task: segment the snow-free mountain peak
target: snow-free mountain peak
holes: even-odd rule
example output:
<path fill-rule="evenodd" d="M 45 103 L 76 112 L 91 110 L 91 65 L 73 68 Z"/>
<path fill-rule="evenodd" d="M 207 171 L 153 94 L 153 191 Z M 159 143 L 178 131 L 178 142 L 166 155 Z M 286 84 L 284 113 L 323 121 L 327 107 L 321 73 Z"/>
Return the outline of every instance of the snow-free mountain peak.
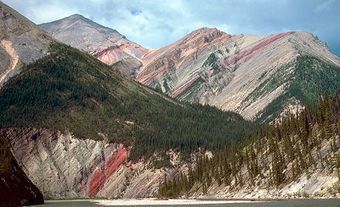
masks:
<path fill-rule="evenodd" d="M 132 57 L 138 59 L 148 50 L 141 46 L 127 39 L 126 37 L 115 30 L 101 25 L 79 14 L 75 14 L 68 17 L 55 21 L 49 23 L 41 24 L 40 27 L 58 40 L 71 46 L 90 53 L 103 62 L 109 65 L 111 65 L 119 61 Z"/>

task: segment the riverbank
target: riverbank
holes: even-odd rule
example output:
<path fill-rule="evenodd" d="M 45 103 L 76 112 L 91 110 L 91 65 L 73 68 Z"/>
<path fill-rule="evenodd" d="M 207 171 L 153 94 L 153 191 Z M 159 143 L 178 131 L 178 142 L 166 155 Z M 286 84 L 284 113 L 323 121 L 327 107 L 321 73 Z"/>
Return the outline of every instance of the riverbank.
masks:
<path fill-rule="evenodd" d="M 156 199 L 121 199 L 117 200 L 107 200 L 93 201 L 100 205 L 107 206 L 148 206 L 169 205 L 181 205 L 179 206 L 186 205 L 206 205 L 219 204 L 244 203 L 265 202 L 265 201 L 240 200 L 210 200 L 188 199 L 168 199 L 164 200 Z"/>
<path fill-rule="evenodd" d="M 210 200 L 192 199 L 174 199 L 162 200 L 154 198 L 149 198 L 147 199 L 119 199 L 115 200 L 95 199 L 91 199 L 59 200 L 48 200 L 45 205 L 50 207 L 73 206 L 91 207 L 106 206 L 186 206 L 190 207 L 195 206 L 215 206 L 222 207 L 226 206 L 245 207 L 252 206 L 261 207 L 265 206 L 280 207 L 284 206 L 297 207 L 308 207 L 312 205 L 314 207 L 339 207 L 340 199 L 270 199 L 266 200 L 262 199 L 258 200 L 249 200 L 243 199 L 239 200 L 221 199 Z"/>

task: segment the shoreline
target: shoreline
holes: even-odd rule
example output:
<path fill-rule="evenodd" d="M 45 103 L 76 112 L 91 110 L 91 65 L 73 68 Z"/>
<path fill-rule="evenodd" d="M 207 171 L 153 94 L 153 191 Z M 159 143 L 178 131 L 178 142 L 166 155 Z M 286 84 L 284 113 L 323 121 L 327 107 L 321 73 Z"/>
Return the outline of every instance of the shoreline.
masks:
<path fill-rule="evenodd" d="M 118 200 L 103 200 L 95 203 L 100 205 L 107 206 L 147 206 L 145 205 L 150 206 L 167 205 L 171 206 L 176 205 L 176 206 L 181 205 L 185 206 L 186 205 L 198 205 L 219 204 L 227 204 L 248 203 L 261 203 L 266 201 L 262 201 L 240 200 L 220 200 L 216 199 L 212 200 L 192 199 L 120 199 Z"/>
<path fill-rule="evenodd" d="M 165 206 L 184 205 L 197 205 L 230 204 L 242 204 L 257 203 L 274 202 L 287 201 L 300 200 L 298 201 L 305 200 L 340 200 L 336 198 L 304 198 L 282 199 L 204 199 L 200 198 L 192 199 L 168 199 L 146 198 L 140 199 L 81 199 L 59 200 L 46 200 L 45 203 L 71 202 L 80 202 L 85 201 L 93 203 L 104 206 L 157 206 L 161 205 Z"/>

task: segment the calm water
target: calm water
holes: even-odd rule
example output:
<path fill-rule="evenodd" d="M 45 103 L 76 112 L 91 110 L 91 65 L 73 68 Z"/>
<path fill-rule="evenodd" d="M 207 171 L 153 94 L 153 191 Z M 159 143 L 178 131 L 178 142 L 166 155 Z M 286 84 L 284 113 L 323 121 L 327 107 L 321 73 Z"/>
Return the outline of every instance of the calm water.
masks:
<path fill-rule="evenodd" d="M 340 207 L 340 200 L 286 200 L 282 201 L 272 201 L 256 203 L 256 202 L 252 203 L 224 204 L 206 204 L 186 205 L 170 205 L 172 206 L 176 206 L 195 207 L 199 206 L 200 207 Z M 95 207 L 105 206 L 101 205 L 88 201 L 59 201 L 55 202 L 47 201 L 46 204 L 37 206 L 38 207 Z M 151 205 L 154 207 L 169 207 L 169 205 Z M 129 205 L 129 207 L 137 206 L 135 205 Z M 143 205 L 146 206 L 152 206 L 150 205 Z M 115 206 L 114 204 L 109 206 Z"/>

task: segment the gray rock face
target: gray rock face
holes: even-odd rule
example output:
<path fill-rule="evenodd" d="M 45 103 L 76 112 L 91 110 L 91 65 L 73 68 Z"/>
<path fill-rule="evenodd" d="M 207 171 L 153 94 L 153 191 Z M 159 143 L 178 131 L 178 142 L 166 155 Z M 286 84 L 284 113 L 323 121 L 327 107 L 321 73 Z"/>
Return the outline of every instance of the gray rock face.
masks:
<path fill-rule="evenodd" d="M 136 60 L 142 56 L 147 50 L 141 46 L 127 39 L 115 30 L 102 26 L 80 15 L 76 14 L 53 22 L 40 25 L 41 28 L 47 32 L 53 37 L 62 42 L 74 47 L 90 53 L 103 62 L 110 65 L 126 58 L 135 58 Z"/>
<path fill-rule="evenodd" d="M 116 31 L 102 26 L 78 15 L 74 15 L 51 23 L 40 25 L 53 36 L 61 41 L 86 51 L 105 63 L 113 66 L 125 76 L 136 80 L 145 85 L 161 90 L 176 99 L 196 103 L 213 105 L 223 110 L 240 113 L 244 118 L 252 120 L 260 119 L 265 120 L 284 114 L 283 112 L 296 108 L 301 104 L 300 97 L 286 97 L 284 102 L 270 114 L 265 113 L 273 102 L 286 94 L 296 72 L 296 63 L 301 56 L 311 56 L 340 68 L 340 59 L 329 51 L 326 45 L 310 33 L 302 32 L 290 32 L 266 36 L 238 35 L 229 35 L 215 28 L 202 28 L 194 31 L 172 44 L 159 49 L 147 51 L 129 41 Z"/>
<path fill-rule="evenodd" d="M 8 54 L 4 48 L 0 47 L 0 63 L 1 61 L 0 68 L 0 74 L 3 74 L 8 68 L 10 64 L 11 58 L 9 54 Z"/>
<path fill-rule="evenodd" d="M 36 25 L 26 18 L 21 15 L 17 12 L 6 5 L 0 1 L 0 42 L 1 40 L 0 49 L 0 86 L 11 77 L 19 72 L 21 67 L 22 63 L 26 64 L 38 59 L 46 55 L 49 45 L 52 40 L 46 33 L 39 29 Z"/>
<path fill-rule="evenodd" d="M 107 48 L 110 43 L 119 41 L 125 37 L 119 33 L 115 30 L 103 26 L 91 21 L 80 15 L 76 14 L 50 23 L 41 24 L 40 26 L 43 30 L 47 31 L 50 35 L 61 41 L 79 49 L 89 52 L 93 52 L 103 50 Z"/>
<path fill-rule="evenodd" d="M 238 35 L 229 35 L 215 28 L 202 28 L 194 31 L 172 44 L 159 49 L 146 51 L 127 40 L 116 31 L 99 25 L 79 15 L 75 15 L 40 26 L 61 41 L 86 51 L 105 63 L 111 65 L 115 62 L 114 67 L 127 77 L 135 79 L 145 85 L 161 90 L 170 96 L 179 100 L 212 105 L 226 111 L 230 110 L 241 114 L 244 118 L 252 120 L 271 120 L 281 116 L 285 112 L 296 109 L 301 103 L 302 97 L 290 96 L 274 110 L 268 110 L 274 101 L 278 100 L 286 94 L 295 76 L 297 62 L 300 56 L 311 56 L 336 67 L 340 67 L 340 59 L 329 51 L 326 45 L 310 33 L 302 32 L 290 32 L 266 36 Z"/>
<path fill-rule="evenodd" d="M 137 74 L 137 81 L 155 88 L 160 88 L 164 92 L 177 99 L 186 101 L 212 105 L 224 110 L 231 110 L 239 113 L 245 118 L 253 120 L 257 119 L 270 104 L 284 94 L 294 78 L 298 58 L 302 56 L 314 57 L 336 67 L 340 68 L 340 59 L 329 51 L 326 45 L 310 33 L 302 32 L 290 32 L 267 36 L 260 36 L 240 35 L 230 36 L 215 29 L 204 28 L 195 31 L 169 46 L 148 52 L 142 58 L 143 65 Z M 283 107 L 289 108 L 291 102 L 288 97 Z M 301 97 L 291 97 L 298 103 Z M 312 65 L 309 70 L 314 71 Z M 205 40 L 210 40 L 208 45 Z"/>
<path fill-rule="evenodd" d="M 166 173 L 170 178 L 172 173 L 176 173 L 174 169 L 166 171 L 159 169 L 153 169 L 150 165 L 145 162 L 132 163 L 127 162 L 128 150 L 123 145 L 111 143 L 106 141 L 84 140 L 78 139 L 70 134 L 64 134 L 52 130 L 28 128 L 24 129 L 17 129 L 3 129 L 6 135 L 12 142 L 14 156 L 18 162 L 32 181 L 42 192 L 46 198 L 86 198 L 90 197 L 121 198 L 132 198 L 151 197 L 157 195 L 158 185 L 163 179 Z"/>
<path fill-rule="evenodd" d="M 142 63 L 138 60 L 136 58 L 130 57 L 126 57 L 128 58 L 123 58 L 123 59 L 113 64 L 114 69 L 119 71 L 122 75 L 128 78 L 134 79 L 135 78 L 140 67 L 142 67 Z"/>

